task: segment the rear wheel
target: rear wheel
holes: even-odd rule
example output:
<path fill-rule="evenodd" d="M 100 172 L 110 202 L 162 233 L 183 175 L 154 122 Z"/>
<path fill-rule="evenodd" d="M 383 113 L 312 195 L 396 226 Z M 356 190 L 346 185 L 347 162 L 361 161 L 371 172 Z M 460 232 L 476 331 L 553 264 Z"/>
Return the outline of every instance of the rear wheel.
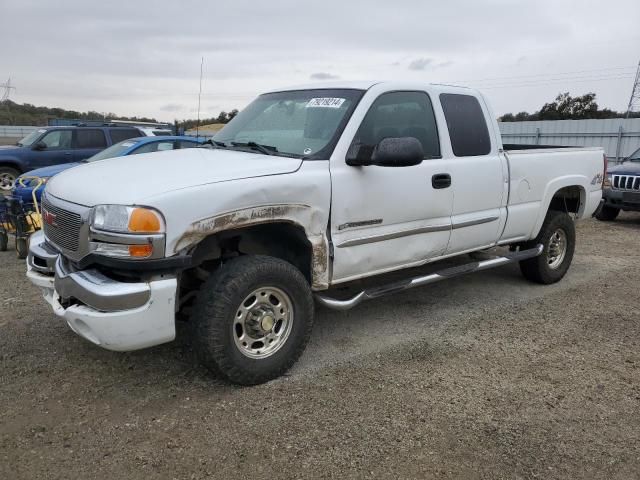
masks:
<path fill-rule="evenodd" d="M 283 374 L 295 363 L 305 349 L 312 329 L 314 310 L 312 294 L 308 283 L 300 271 L 288 262 L 269 256 L 241 256 L 226 262 L 205 281 L 196 300 L 191 318 L 194 348 L 203 364 L 232 382 L 245 385 L 251 385 L 266 382 Z"/>
<path fill-rule="evenodd" d="M 523 245 L 523 249 L 533 248 L 539 244 L 543 244 L 543 252 L 539 256 L 520 262 L 520 269 L 525 278 L 536 283 L 547 284 L 555 283 L 564 277 L 572 261 L 575 248 L 575 226 L 573 221 L 567 213 L 550 210 L 536 239 Z"/>
<path fill-rule="evenodd" d="M 20 174 L 20 172 L 13 168 L 5 166 L 0 166 L 0 193 L 9 193 L 15 184 L 17 178 Z"/>
<path fill-rule="evenodd" d="M 616 219 L 620 211 L 620 209 L 614 207 L 606 206 L 605 204 L 596 216 L 597 219 L 603 221 L 612 221 Z"/>

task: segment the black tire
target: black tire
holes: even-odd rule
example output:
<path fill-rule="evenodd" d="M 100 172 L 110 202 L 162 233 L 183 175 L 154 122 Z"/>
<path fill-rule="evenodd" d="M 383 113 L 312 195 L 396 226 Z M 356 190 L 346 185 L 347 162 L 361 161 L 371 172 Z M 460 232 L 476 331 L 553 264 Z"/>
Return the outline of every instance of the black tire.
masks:
<path fill-rule="evenodd" d="M 0 166 L 0 194 L 5 193 L 9 193 L 14 185 L 16 180 L 20 174 L 20 172 L 12 167 L 4 166 Z"/>
<path fill-rule="evenodd" d="M 28 253 L 28 242 L 27 238 L 21 237 L 17 237 L 15 243 L 16 253 L 18 258 L 20 259 L 24 259 L 27 257 Z"/>
<path fill-rule="evenodd" d="M 606 206 L 605 204 L 596 216 L 597 219 L 603 221 L 612 221 L 616 219 L 620 212 L 620 209 L 614 207 Z"/>
<path fill-rule="evenodd" d="M 7 233 L 3 232 L 0 232 L 0 251 L 7 251 L 8 247 L 8 237 Z"/>
<path fill-rule="evenodd" d="M 542 254 L 536 257 L 520 262 L 520 268 L 524 277 L 531 281 L 542 284 L 551 284 L 557 282 L 563 278 L 569 268 L 574 254 L 576 238 L 574 222 L 568 214 L 563 212 L 550 210 L 547 215 L 538 235 L 534 240 L 523 245 L 522 249 L 534 248 L 537 244 L 543 244 L 544 248 Z M 564 251 L 564 255 L 556 266 L 551 260 L 555 259 L 559 260 L 560 256 L 554 256 L 555 251 L 551 249 L 552 239 L 555 235 L 564 236 L 566 247 Z"/>
<path fill-rule="evenodd" d="M 204 282 L 196 299 L 190 320 L 192 340 L 197 357 L 208 368 L 232 382 L 243 385 L 253 385 L 263 383 L 282 375 L 298 360 L 307 345 L 312 329 L 314 313 L 313 297 L 308 282 L 299 270 L 289 263 L 273 257 L 255 255 L 237 257 L 223 264 Z M 263 358 L 251 358 L 244 353 L 241 345 L 243 336 L 237 333 L 236 314 L 240 319 L 242 304 L 252 292 L 272 288 L 284 292 L 291 304 L 291 326 L 288 334 L 275 352 Z"/>

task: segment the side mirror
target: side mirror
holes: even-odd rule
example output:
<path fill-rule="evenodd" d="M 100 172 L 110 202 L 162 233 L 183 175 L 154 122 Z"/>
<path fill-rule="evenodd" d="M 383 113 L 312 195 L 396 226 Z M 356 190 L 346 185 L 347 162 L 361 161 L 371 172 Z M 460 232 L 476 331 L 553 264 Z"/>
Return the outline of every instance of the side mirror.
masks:
<path fill-rule="evenodd" d="M 389 137 L 382 140 L 372 149 L 365 145 L 354 145 L 347 154 L 346 163 L 351 166 L 364 166 L 371 165 L 391 167 L 401 167 L 418 165 L 423 161 L 424 155 L 422 144 L 415 137 L 401 137 L 393 138 Z"/>
<path fill-rule="evenodd" d="M 422 145 L 419 140 L 413 137 L 401 137 L 397 138 L 386 138 L 380 141 L 374 149 L 371 159 L 373 165 L 393 167 L 398 167 L 413 166 L 422 163 L 424 156 Z"/>
<path fill-rule="evenodd" d="M 45 150 L 47 147 L 47 145 L 42 141 L 38 141 L 32 146 L 33 150 Z"/>

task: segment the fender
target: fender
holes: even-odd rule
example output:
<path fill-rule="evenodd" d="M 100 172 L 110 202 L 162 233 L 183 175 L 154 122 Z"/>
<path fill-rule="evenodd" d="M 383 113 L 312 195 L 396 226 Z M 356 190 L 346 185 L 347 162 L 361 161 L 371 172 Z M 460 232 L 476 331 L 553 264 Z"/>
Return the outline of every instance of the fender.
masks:
<path fill-rule="evenodd" d="M 274 205 L 265 205 L 241 209 L 201 219 L 192 223 L 187 230 L 178 240 L 176 244 L 176 251 L 186 249 L 196 245 L 205 238 L 216 233 L 257 225 L 279 222 L 285 222 L 293 224 L 301 228 L 312 247 L 312 287 L 316 290 L 323 290 L 329 287 L 329 241 L 326 234 L 327 226 L 321 224 L 322 215 L 320 211 L 308 205 L 296 204 L 276 204 Z"/>
<path fill-rule="evenodd" d="M 578 212 L 578 218 L 582 218 L 586 202 L 586 194 L 590 179 L 583 175 L 569 175 L 554 179 L 547 185 L 542 198 L 541 204 L 535 224 L 531 233 L 530 238 L 535 238 L 539 233 L 553 198 L 556 193 L 563 188 L 576 186 L 580 188 L 580 204 Z"/>

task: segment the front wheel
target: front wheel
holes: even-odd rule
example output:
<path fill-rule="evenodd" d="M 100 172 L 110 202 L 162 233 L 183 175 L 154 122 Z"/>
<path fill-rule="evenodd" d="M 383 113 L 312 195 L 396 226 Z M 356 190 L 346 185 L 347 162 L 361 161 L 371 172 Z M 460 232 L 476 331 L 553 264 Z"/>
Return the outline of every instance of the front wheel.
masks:
<path fill-rule="evenodd" d="M 6 251 L 8 247 L 8 235 L 5 231 L 0 231 L 0 251 Z"/>
<path fill-rule="evenodd" d="M 573 221 L 567 213 L 551 210 L 548 213 L 537 237 L 523 246 L 524 249 L 533 248 L 539 244 L 543 244 L 543 252 L 539 256 L 520 262 L 520 268 L 524 277 L 533 282 L 544 284 L 549 284 L 557 282 L 563 278 L 571 264 L 575 248 L 575 226 Z"/>
<path fill-rule="evenodd" d="M 0 166 L 0 193 L 9 193 L 15 185 L 16 180 L 20 174 L 20 172 L 13 168 L 5 166 Z"/>
<path fill-rule="evenodd" d="M 241 256 L 226 262 L 205 281 L 197 297 L 191 318 L 194 347 L 201 362 L 215 372 L 220 374 L 232 382 L 244 385 L 252 385 L 266 382 L 283 374 L 295 363 L 304 350 L 311 334 L 314 312 L 313 298 L 308 282 L 299 270 L 288 262 L 269 256 Z"/>
<path fill-rule="evenodd" d="M 597 219 L 603 221 L 612 221 L 616 219 L 620 211 L 620 209 L 604 205 L 601 209 L 596 216 Z"/>

